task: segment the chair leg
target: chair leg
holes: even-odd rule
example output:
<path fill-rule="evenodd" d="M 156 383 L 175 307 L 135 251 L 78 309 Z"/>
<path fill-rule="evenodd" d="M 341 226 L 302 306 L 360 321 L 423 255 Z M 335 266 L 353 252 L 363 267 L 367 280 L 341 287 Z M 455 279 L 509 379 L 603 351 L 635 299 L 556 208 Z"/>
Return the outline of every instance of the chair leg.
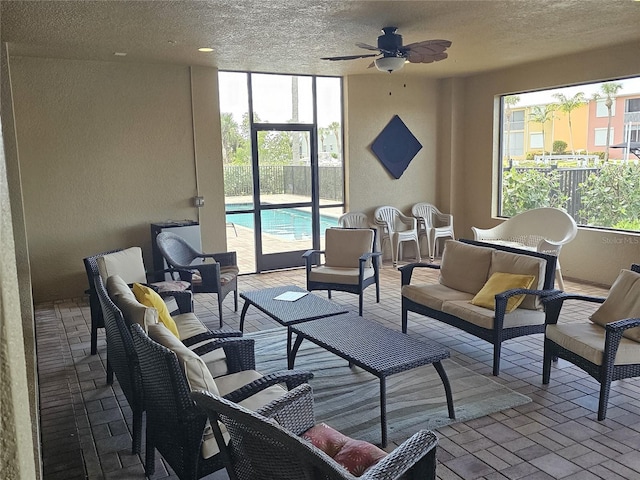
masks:
<path fill-rule="evenodd" d="M 142 408 L 138 407 L 133 410 L 133 416 L 132 449 L 132 453 L 133 455 L 141 453 L 142 437 Z"/>
<path fill-rule="evenodd" d="M 331 290 L 328 290 L 328 298 L 331 299 L 332 297 Z"/>
<path fill-rule="evenodd" d="M 106 381 L 108 385 L 112 385 L 113 383 L 113 371 L 110 363 L 108 358 L 107 356 L 106 376 Z"/>
<path fill-rule="evenodd" d="M 598 412 L 598 421 L 605 420 L 607 411 L 608 400 L 609 398 L 611 381 L 613 374 L 613 368 L 607 368 L 604 366 L 600 367 L 605 371 L 599 376 L 601 377 L 599 380 L 601 384 L 600 390 Z"/>
<path fill-rule="evenodd" d="M 237 286 L 236 289 L 234 291 L 234 311 L 238 312 L 238 293 Z"/>
<path fill-rule="evenodd" d="M 542 383 L 545 385 L 549 384 L 550 380 L 551 362 L 552 364 L 553 355 L 551 351 L 550 342 L 549 340 L 545 338 L 544 343 L 543 364 L 543 368 Z"/>
<path fill-rule="evenodd" d="M 219 292 L 218 294 L 218 298 L 219 316 L 219 325 L 221 329 L 223 326 L 222 306 L 222 302 L 223 300 Z"/>
<path fill-rule="evenodd" d="M 500 364 L 501 346 L 501 342 L 497 341 L 494 345 L 493 371 L 493 376 L 498 376 L 500 371 Z"/>
<path fill-rule="evenodd" d="M 155 448 L 149 440 L 149 436 L 147 434 L 146 438 L 145 461 L 144 470 L 145 468 L 145 473 L 147 477 L 151 477 L 155 472 Z"/>
<path fill-rule="evenodd" d="M 361 288 L 359 295 L 359 316 L 362 316 L 363 312 L 363 291 Z"/>
<path fill-rule="evenodd" d="M 94 321 L 93 317 L 92 315 L 91 328 L 91 355 L 95 355 L 97 352 L 97 329 L 98 331 L 97 321 Z"/>

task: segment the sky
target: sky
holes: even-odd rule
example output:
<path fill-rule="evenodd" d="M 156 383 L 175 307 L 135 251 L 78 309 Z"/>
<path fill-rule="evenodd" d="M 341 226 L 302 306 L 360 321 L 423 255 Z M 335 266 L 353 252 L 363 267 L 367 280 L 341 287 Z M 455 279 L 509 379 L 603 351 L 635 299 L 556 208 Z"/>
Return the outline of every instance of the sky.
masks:
<path fill-rule="evenodd" d="M 555 89 L 536 92 L 523 93 L 519 94 L 520 100 L 517 104 L 518 107 L 537 105 L 542 105 L 557 102 L 553 94 L 561 92 L 569 98 L 579 92 L 583 92 L 587 98 L 591 98 L 595 93 L 599 92 L 601 83 L 583 85 L 568 87 L 563 87 Z M 619 83 L 624 86 L 618 91 L 618 95 L 640 94 L 640 77 L 615 81 L 615 83 Z"/>
<path fill-rule="evenodd" d="M 274 123 L 287 121 L 292 118 L 291 107 L 291 76 L 262 74 L 253 74 L 252 83 L 254 94 L 254 109 L 261 121 Z M 248 110 L 247 81 L 246 73 L 236 72 L 219 72 L 220 111 L 225 113 L 231 112 L 236 122 L 240 123 L 243 115 Z M 335 121 L 341 122 L 341 104 L 340 79 L 336 77 L 317 77 L 316 86 L 318 102 L 318 126 L 324 127 Z M 300 76 L 298 81 L 299 109 L 298 115 L 301 123 L 312 123 L 312 100 L 311 77 Z"/>

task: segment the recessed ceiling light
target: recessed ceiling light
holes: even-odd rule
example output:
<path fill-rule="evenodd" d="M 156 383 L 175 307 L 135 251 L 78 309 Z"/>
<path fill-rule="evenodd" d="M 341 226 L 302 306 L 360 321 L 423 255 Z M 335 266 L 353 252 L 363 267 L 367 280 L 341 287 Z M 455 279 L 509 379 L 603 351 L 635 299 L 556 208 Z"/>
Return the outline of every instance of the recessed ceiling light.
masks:
<path fill-rule="evenodd" d="M 197 51 L 204 52 L 213 52 L 213 48 L 207 47 L 202 47 L 197 49 L 199 50 Z"/>
<path fill-rule="evenodd" d="M 125 52 L 113 52 L 114 56 L 118 56 L 123 57 L 127 55 L 127 53 Z"/>

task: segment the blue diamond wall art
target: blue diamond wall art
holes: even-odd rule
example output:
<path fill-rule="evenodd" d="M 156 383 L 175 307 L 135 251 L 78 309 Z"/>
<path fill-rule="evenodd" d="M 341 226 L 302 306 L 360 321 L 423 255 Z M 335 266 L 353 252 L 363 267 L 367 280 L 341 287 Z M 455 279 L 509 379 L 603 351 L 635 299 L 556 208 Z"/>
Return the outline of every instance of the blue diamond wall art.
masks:
<path fill-rule="evenodd" d="M 412 160 L 422 147 L 420 143 L 403 122 L 398 115 L 395 115 L 387 125 L 380 133 L 371 146 L 372 151 L 391 175 L 396 179 L 400 178 Z"/>

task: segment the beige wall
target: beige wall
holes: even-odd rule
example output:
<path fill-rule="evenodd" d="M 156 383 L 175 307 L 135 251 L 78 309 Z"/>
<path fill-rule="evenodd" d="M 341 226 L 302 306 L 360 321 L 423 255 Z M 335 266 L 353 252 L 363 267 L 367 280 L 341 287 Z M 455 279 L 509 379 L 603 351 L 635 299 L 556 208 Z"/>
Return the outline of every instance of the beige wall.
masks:
<path fill-rule="evenodd" d="M 222 220 L 223 208 L 216 197 L 223 197 L 220 159 L 219 120 L 217 113 L 217 75 L 214 69 L 194 68 L 193 79 L 189 67 L 15 57 L 11 59 L 17 135 L 20 152 L 27 235 L 29 242 L 35 302 L 81 295 L 87 286 L 81 258 L 106 250 L 134 245 L 142 245 L 147 268 L 152 269 L 150 223 L 167 220 L 197 219 L 201 215 L 204 248 L 226 249 L 224 229 L 216 228 Z M 198 185 L 208 204 L 200 212 L 192 206 Z M 196 171 L 207 179 L 197 182 Z"/>
<path fill-rule="evenodd" d="M 465 120 L 462 128 L 452 133 L 457 144 L 462 147 L 464 156 L 463 181 L 464 202 L 455 209 L 457 234 L 461 236 L 471 236 L 470 226 L 489 227 L 498 223 L 492 215 L 492 180 L 495 176 L 497 140 L 495 136 L 494 96 L 588 81 L 595 81 L 638 74 L 640 43 L 634 42 L 591 52 L 499 71 L 467 78 L 464 95 Z M 622 234 L 581 228 L 576 239 L 564 247 L 560 256 L 564 276 L 606 284 L 611 284 L 621 268 L 628 268 L 631 263 L 640 261 L 640 235 Z"/>
<path fill-rule="evenodd" d="M 142 245 L 148 268 L 152 268 L 149 223 L 170 219 L 200 219 L 205 250 L 217 251 L 226 249 L 216 70 L 208 68 L 14 57 L 11 61 L 25 218 L 35 302 L 81 295 L 87 286 L 81 258 L 111 248 Z M 345 131 L 347 207 L 371 213 L 376 206 L 390 204 L 407 211 L 414 202 L 429 201 L 454 214 L 458 237 L 471 237 L 471 226 L 489 227 L 499 222 L 492 215 L 495 148 L 495 95 L 576 82 L 635 74 L 637 43 L 610 49 L 584 54 L 461 79 L 427 80 L 401 73 L 351 76 L 345 79 Z M 581 231 L 575 241 L 564 248 L 561 257 L 565 276 L 610 284 L 619 269 L 640 258 L 637 237 L 591 231 Z M 424 146 L 399 180 L 392 178 L 371 151 L 370 144 L 396 113 Z M 205 196 L 205 206 L 199 211 L 191 205 L 195 194 Z"/>
<path fill-rule="evenodd" d="M 376 206 L 392 205 L 409 214 L 411 205 L 421 201 L 435 202 L 436 198 L 436 183 L 437 161 L 436 151 L 437 105 L 437 82 L 398 74 L 378 74 L 352 76 L 345 79 L 345 146 L 347 162 L 347 209 L 355 211 L 365 211 L 371 215 Z M 423 146 L 399 179 L 395 179 L 382 165 L 369 147 L 394 115 L 398 115 Z"/>

